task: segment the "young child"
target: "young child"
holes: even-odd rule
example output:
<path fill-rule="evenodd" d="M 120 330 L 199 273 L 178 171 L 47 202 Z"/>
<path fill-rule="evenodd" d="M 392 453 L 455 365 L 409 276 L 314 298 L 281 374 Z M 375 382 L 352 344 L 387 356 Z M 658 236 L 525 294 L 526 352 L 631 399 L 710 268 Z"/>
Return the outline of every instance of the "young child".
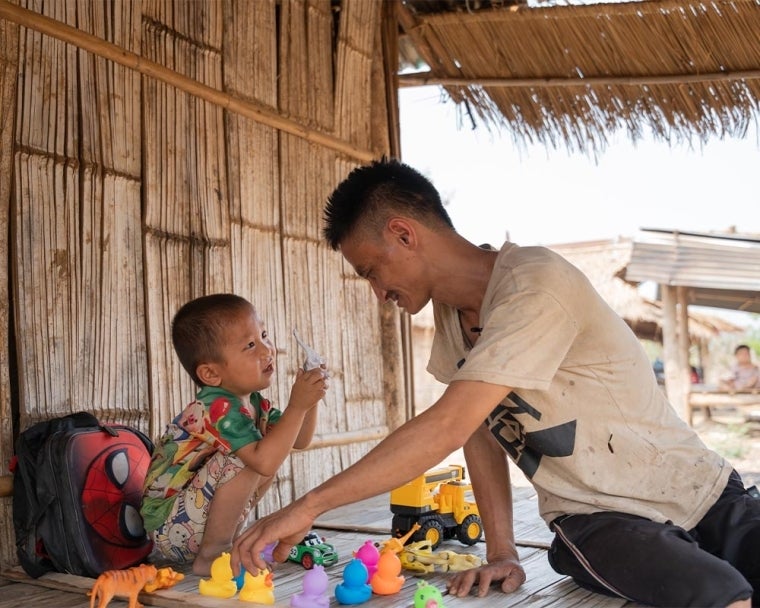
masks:
<path fill-rule="evenodd" d="M 208 576 L 212 561 L 230 547 L 247 515 L 270 485 L 275 474 L 292 448 L 304 449 L 311 441 L 316 423 L 317 403 L 324 397 L 328 384 L 324 366 L 308 371 L 298 370 L 287 407 L 282 413 L 258 392 L 271 386 L 275 368 L 275 349 L 253 305 L 243 298 L 230 294 L 214 294 L 192 300 L 180 308 L 172 322 L 172 342 L 182 365 L 200 388 L 195 399 L 168 425 L 155 450 L 146 479 L 141 514 L 154 543 L 153 558 L 182 564 L 193 562 L 192 570 L 197 575 Z"/>
<path fill-rule="evenodd" d="M 754 388 L 760 388 L 760 368 L 752 362 L 752 357 L 750 347 L 745 344 L 741 344 L 736 347 L 734 352 L 735 358 L 735 362 L 732 366 L 729 374 L 720 379 L 721 388 L 731 391 L 737 391 L 746 390 Z"/>

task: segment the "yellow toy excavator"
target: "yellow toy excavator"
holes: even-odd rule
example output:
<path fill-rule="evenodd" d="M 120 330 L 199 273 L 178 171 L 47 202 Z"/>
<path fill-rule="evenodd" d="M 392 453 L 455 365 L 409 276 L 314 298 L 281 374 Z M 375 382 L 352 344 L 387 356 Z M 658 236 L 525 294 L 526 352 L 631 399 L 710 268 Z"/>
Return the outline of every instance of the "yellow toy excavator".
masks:
<path fill-rule="evenodd" d="M 473 487 L 464 481 L 465 473 L 464 467 L 460 465 L 450 465 L 445 467 L 431 470 L 394 490 L 390 493 L 390 509 L 393 514 L 392 533 L 393 537 L 402 537 L 409 534 L 415 524 L 420 526 L 419 530 L 413 533 L 411 537 L 413 541 L 429 541 L 432 549 L 437 548 L 443 539 L 455 537 L 464 545 L 474 545 L 481 537 L 483 531 L 478 509 L 475 503 L 466 499 L 466 494 Z"/>

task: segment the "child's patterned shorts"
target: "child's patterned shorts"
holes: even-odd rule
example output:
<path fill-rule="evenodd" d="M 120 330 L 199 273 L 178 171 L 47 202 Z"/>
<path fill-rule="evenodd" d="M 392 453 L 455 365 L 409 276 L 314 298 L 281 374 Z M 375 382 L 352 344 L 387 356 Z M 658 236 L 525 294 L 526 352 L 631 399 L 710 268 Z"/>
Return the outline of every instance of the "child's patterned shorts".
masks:
<path fill-rule="evenodd" d="M 151 560 L 156 562 L 166 560 L 176 563 L 188 563 L 193 561 L 198 553 L 212 499 L 217 489 L 235 477 L 245 466 L 237 456 L 216 451 L 198 471 L 184 490 L 177 495 L 174 505 L 166 522 L 156 530 L 150 533 L 154 544 Z M 253 505 L 253 500 L 241 514 L 240 521 L 245 519 Z"/>

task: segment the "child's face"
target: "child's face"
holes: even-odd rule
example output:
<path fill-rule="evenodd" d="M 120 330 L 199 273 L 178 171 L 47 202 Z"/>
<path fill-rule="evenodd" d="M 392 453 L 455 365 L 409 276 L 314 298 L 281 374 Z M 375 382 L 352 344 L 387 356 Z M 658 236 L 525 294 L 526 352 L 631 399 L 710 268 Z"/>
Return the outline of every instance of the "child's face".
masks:
<path fill-rule="evenodd" d="M 275 348 L 254 308 L 248 313 L 241 314 L 228 325 L 221 350 L 221 361 L 215 365 L 221 381 L 220 386 L 236 395 L 244 397 L 270 386 L 275 369 Z"/>
<path fill-rule="evenodd" d="M 738 349 L 735 354 L 736 359 L 739 364 L 745 365 L 751 363 L 751 358 L 749 349 Z"/>

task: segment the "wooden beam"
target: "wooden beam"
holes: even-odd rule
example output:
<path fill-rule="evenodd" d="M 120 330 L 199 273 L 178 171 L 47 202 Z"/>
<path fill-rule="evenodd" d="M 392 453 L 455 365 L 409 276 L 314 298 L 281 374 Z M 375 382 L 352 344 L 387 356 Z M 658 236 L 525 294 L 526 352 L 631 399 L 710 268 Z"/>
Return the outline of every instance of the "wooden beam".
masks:
<path fill-rule="evenodd" d="M 13 475 L 2 475 L 0 478 L 0 497 L 5 497 L 12 496 L 13 492 Z"/>
<path fill-rule="evenodd" d="M 260 123 L 301 138 L 311 143 L 325 147 L 362 162 L 369 162 L 381 156 L 371 151 L 359 149 L 350 143 L 323 132 L 312 129 L 288 118 L 265 106 L 241 99 L 192 79 L 107 41 L 56 20 L 12 4 L 7 0 L 0 0 L 0 18 L 4 19 L 55 38 L 136 71 L 144 75 L 161 81 L 187 93 L 219 106 L 227 110 L 250 118 Z"/>
<path fill-rule="evenodd" d="M 311 450 L 319 448 L 333 447 L 347 444 L 371 441 L 376 440 L 378 441 L 386 437 L 390 432 L 387 426 L 382 425 L 353 431 L 346 431 L 329 433 L 315 434 L 309 446 L 306 450 Z"/>
<path fill-rule="evenodd" d="M 663 357 L 665 377 L 665 386 L 668 399 L 678 414 L 691 425 L 690 415 L 688 408 L 688 396 L 684 391 L 680 370 L 680 359 L 677 332 L 677 301 L 676 288 L 662 283 L 660 289 L 662 296 L 662 302 L 663 316 L 662 320 L 663 336 Z"/>
<path fill-rule="evenodd" d="M 629 76 L 524 78 L 498 77 L 442 77 L 434 75 L 433 72 L 402 74 L 398 76 L 399 87 L 407 87 L 436 85 L 448 87 L 464 87 L 473 86 L 507 88 L 529 87 L 542 88 L 580 86 L 632 86 L 678 84 L 747 80 L 760 79 L 760 69 L 739 71 L 696 74 L 676 74 Z"/>

